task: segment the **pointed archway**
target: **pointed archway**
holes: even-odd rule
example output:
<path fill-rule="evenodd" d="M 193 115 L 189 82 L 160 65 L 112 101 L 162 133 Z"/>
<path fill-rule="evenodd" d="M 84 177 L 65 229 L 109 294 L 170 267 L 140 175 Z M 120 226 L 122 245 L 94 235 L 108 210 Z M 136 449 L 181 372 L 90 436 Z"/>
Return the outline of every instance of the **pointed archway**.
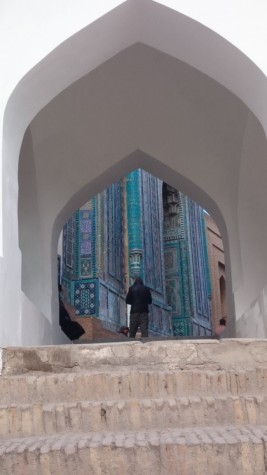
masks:
<path fill-rule="evenodd" d="M 32 217 L 34 229 L 40 233 L 35 265 L 39 265 L 42 249 L 47 262 L 50 252 L 46 233 L 51 236 L 54 220 L 64 206 L 63 202 L 53 202 L 53 180 L 45 187 L 51 203 L 37 181 L 50 175 L 43 172 L 43 164 L 47 157 L 52 157 L 64 141 L 67 149 L 60 152 L 77 157 L 86 163 L 83 147 L 89 148 L 89 144 L 83 141 L 85 129 L 79 122 L 70 129 L 76 136 L 70 134 L 68 113 L 64 114 L 64 107 L 69 107 L 68 94 L 76 91 L 74 105 L 83 97 L 81 86 L 87 84 L 90 90 L 87 99 L 92 102 L 88 109 L 96 114 L 90 123 L 92 136 L 97 129 L 98 147 L 90 150 L 91 186 L 99 180 L 134 150 L 142 149 L 145 153 L 183 176 L 201 190 L 205 189 L 224 217 L 229 236 L 233 274 L 233 290 L 236 294 L 238 315 L 241 316 L 245 309 L 263 288 L 266 276 L 258 255 L 255 259 L 258 277 L 250 292 L 243 292 L 243 285 L 248 288 L 251 282 L 244 271 L 242 252 L 246 253 L 249 241 L 244 240 L 241 247 L 238 225 L 245 227 L 246 217 L 238 218 L 248 192 L 243 185 L 251 177 L 245 154 L 257 142 L 256 169 L 265 171 L 266 141 L 260 125 L 247 107 L 232 94 L 210 78 L 215 78 L 238 95 L 262 118 L 262 114 L 251 99 L 250 90 L 239 90 L 236 79 L 246 71 L 252 79 L 251 84 L 262 84 L 262 75 L 247 58 L 213 32 L 183 16 L 152 2 L 125 2 L 123 5 L 62 44 L 25 76 L 11 96 L 6 109 L 4 124 L 4 195 L 9 198 L 4 201 L 4 243 L 3 276 L 9 267 L 12 275 L 19 277 L 4 283 L 4 309 L 8 309 L 13 289 L 20 295 L 20 255 L 17 243 L 16 212 L 17 202 L 17 166 L 20 146 L 25 129 L 30 124 L 22 148 L 20 174 L 25 180 L 21 187 L 19 205 L 20 247 L 23 255 L 27 256 L 25 207 L 29 199 L 36 204 L 40 218 Z M 144 23 L 136 35 L 124 34 L 119 45 L 113 38 L 101 52 L 97 49 L 90 62 L 84 47 L 88 39 L 109 31 L 109 27 L 117 22 L 140 25 L 140 21 L 147 8 L 156 17 L 164 13 L 164 22 L 151 22 L 152 32 Z M 25 294 L 38 303 L 39 311 L 51 322 L 51 286 L 49 266 L 45 263 L 38 280 L 42 284 L 31 288 L 31 279 L 22 278 Z M 207 58 L 207 52 L 198 48 L 195 37 L 211 42 L 215 37 L 218 47 Z M 183 41 L 166 42 L 156 26 L 166 32 L 171 27 L 183 37 Z M 27 184 L 24 156 L 27 149 L 33 164 L 29 190 L 24 194 Z M 235 59 L 233 69 L 226 79 L 220 61 L 224 55 Z M 13 339 L 23 341 L 23 328 L 16 326 L 15 319 L 10 328 L 14 328 Z M 109 162 L 102 161 L 108 152 L 101 149 L 103 136 L 110 151 Z M 115 130 L 120 131 L 122 140 L 119 147 L 114 147 Z M 184 45 L 188 36 L 193 47 L 190 51 L 174 45 Z M 255 201 L 261 206 L 261 186 L 255 192 Z M 106 131 L 97 128 L 104 112 Z M 65 193 L 65 203 L 77 192 L 73 189 Z M 19 296 L 15 314 L 28 313 L 22 310 Z M 95 90 L 94 83 L 99 72 L 105 71 Z M 80 63 L 73 69 L 71 64 L 77 56 L 78 47 Z M 59 162 L 50 169 L 57 178 Z M 128 72 L 121 77 L 123 58 Z M 82 189 L 85 183 L 73 181 L 77 189 Z M 254 182 L 262 180 L 265 174 L 259 172 L 259 177 L 253 177 Z M 176 58 L 181 58 L 199 69 L 192 68 Z M 71 87 L 70 84 L 82 75 L 86 75 Z M 30 194 L 35 184 L 38 196 Z M 61 115 L 53 115 L 57 104 Z M 132 6 L 138 3 L 134 11 L 140 14 L 133 16 Z M 106 104 L 110 106 L 110 115 L 106 114 Z M 40 110 L 52 99 L 51 103 L 42 111 Z M 77 120 L 77 110 L 74 106 L 73 112 Z M 157 49 L 145 46 L 146 42 Z M 88 124 L 81 115 L 81 122 Z M 193 30 L 197 34 L 189 38 Z M 253 224 L 258 221 L 255 214 Z M 79 110 L 85 112 L 85 105 Z M 90 71 L 98 65 L 98 70 Z M 111 97 L 117 101 L 111 103 Z M 94 109 L 97 99 L 98 107 Z M 187 94 L 191 86 L 191 94 Z"/>

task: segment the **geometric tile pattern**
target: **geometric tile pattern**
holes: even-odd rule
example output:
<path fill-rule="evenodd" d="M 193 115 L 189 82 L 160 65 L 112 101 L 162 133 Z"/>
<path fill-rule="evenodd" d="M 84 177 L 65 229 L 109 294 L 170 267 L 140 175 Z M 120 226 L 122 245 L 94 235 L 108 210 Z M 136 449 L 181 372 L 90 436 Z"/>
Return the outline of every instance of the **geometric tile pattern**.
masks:
<path fill-rule="evenodd" d="M 96 282 L 90 282 L 84 283 L 76 282 L 74 289 L 74 304 L 77 310 L 77 315 L 94 315 L 96 312 Z"/>
<path fill-rule="evenodd" d="M 193 325 L 192 320 L 189 318 L 183 318 L 175 317 L 177 318 L 173 318 L 173 332 L 174 336 L 183 336 L 192 335 L 193 333 L 193 329 L 192 331 Z"/>

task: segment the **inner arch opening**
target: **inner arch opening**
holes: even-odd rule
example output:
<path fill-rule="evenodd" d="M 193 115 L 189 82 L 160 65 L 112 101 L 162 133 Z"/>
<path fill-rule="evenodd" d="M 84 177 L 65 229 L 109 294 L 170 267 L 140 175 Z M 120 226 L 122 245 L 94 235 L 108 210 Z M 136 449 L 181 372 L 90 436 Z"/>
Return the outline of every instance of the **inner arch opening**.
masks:
<path fill-rule="evenodd" d="M 72 318 L 80 323 L 86 331 L 81 340 L 117 339 L 120 326 L 129 326 L 130 316 L 130 309 L 126 307 L 125 296 L 135 277 L 140 276 L 152 294 L 149 322 L 149 337 L 169 337 L 212 336 L 216 323 L 216 317 L 223 317 L 214 313 L 215 306 L 213 304 L 220 287 L 212 277 L 215 263 L 212 246 L 212 239 L 208 232 L 207 215 L 218 232 L 218 228 L 209 215 L 189 197 L 143 169 L 135 169 L 89 200 L 67 219 L 59 239 L 58 254 L 58 280 L 63 287 L 64 300 Z"/>

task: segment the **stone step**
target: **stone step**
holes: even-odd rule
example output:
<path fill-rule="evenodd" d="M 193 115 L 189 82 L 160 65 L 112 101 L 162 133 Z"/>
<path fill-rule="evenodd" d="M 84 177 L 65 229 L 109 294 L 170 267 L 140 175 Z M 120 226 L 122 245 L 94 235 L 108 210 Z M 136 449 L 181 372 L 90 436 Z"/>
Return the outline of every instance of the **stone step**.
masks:
<path fill-rule="evenodd" d="M 58 435 L 4 440 L 0 445 L 0 457 L 1 475 L 53 475 L 57 474 L 72 475 L 98 474 L 119 475 L 168 475 L 172 474 L 193 475 L 226 475 L 234 473 L 236 475 L 266 475 L 267 431 L 267 426 L 240 426 L 230 425 L 222 427 L 181 428 L 177 429 L 134 431 L 100 432 L 83 432 Z"/>
<path fill-rule="evenodd" d="M 155 429 L 159 427 L 163 429 L 192 426 L 206 426 L 234 424 L 252 424 L 267 425 L 267 396 L 259 397 L 194 397 L 186 398 L 126 400 L 116 401 L 112 400 L 106 401 L 85 401 L 73 403 L 41 404 L 6 406 L 0 406 L 0 437 L 22 437 L 34 435 L 50 434 L 75 431 L 98 431 Z"/>
<path fill-rule="evenodd" d="M 258 396 L 267 394 L 267 368 L 255 368 L 251 370 L 232 371 L 224 370 L 213 371 L 208 369 L 182 370 L 160 370 L 155 366 L 154 370 L 137 370 L 133 369 L 112 371 L 95 371 L 80 373 L 60 374 L 42 373 L 13 376 L 0 376 L 0 405 L 8 405 L 36 403 L 42 403 L 71 402 L 87 400 L 98 400 L 141 398 L 158 398 L 179 397 L 228 395 L 237 396 Z"/>
<path fill-rule="evenodd" d="M 215 340 L 195 341 L 160 341 L 70 345 L 30 348 L 0 348 L 0 475 L 57 475 L 116 474 L 220 475 L 234 473 L 238 475 L 267 475 L 267 340 Z"/>
<path fill-rule="evenodd" d="M 0 349 L 1 374 L 18 374 L 30 372 L 78 372 L 96 369 L 108 369 L 112 371 L 122 367 L 129 368 L 149 369 L 155 367 L 159 369 L 183 369 L 238 370 L 245 370 L 267 367 L 267 340 L 224 339 L 226 340 L 187 340 L 149 341 L 145 343 L 137 341 L 132 341 L 120 343 L 76 345 L 69 345 L 20 348 L 13 347 Z"/>

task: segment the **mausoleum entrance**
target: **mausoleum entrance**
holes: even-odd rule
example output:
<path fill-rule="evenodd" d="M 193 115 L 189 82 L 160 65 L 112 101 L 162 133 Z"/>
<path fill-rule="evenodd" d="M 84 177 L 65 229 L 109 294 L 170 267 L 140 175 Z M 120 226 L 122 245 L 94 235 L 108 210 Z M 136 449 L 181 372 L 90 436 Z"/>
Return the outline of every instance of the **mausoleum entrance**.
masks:
<path fill-rule="evenodd" d="M 118 339 L 118 332 L 121 326 L 129 326 L 129 309 L 126 305 L 125 298 L 128 289 L 136 276 L 140 276 L 151 291 L 153 296 L 149 320 L 149 334 L 151 338 L 168 337 L 211 337 L 214 333 L 214 329 L 223 315 L 216 310 L 217 314 L 213 313 L 213 300 L 220 289 L 220 283 L 215 280 L 211 281 L 214 264 L 209 248 L 206 220 L 207 213 L 190 198 L 158 178 L 142 169 L 137 168 L 89 200 L 68 219 L 60 236 L 58 250 L 58 280 L 63 285 L 65 302 L 73 308 L 72 312 L 87 332 L 80 340 Z M 224 261 L 219 264 L 224 267 Z"/>

